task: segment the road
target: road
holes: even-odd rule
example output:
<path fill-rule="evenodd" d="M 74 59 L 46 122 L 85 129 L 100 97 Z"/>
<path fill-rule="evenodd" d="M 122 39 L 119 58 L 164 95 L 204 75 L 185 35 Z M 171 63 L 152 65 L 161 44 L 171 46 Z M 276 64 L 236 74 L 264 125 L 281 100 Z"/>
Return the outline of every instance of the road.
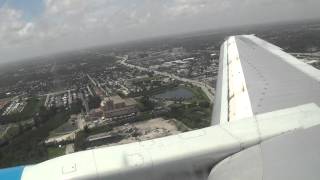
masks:
<path fill-rule="evenodd" d="M 45 143 L 58 143 L 69 140 L 74 140 L 76 136 L 76 133 L 80 130 L 76 130 L 76 131 L 71 132 L 67 134 L 54 137 L 50 137 L 52 138 L 49 137 L 46 141 L 45 139 Z"/>
<path fill-rule="evenodd" d="M 80 98 L 84 107 L 85 107 L 86 113 L 88 116 L 89 112 L 89 108 L 87 100 L 85 99 L 82 93 L 79 93 Z"/>
<path fill-rule="evenodd" d="M 66 145 L 65 154 L 70 154 L 74 152 L 75 151 L 74 148 L 74 144 L 68 144 Z"/>
<path fill-rule="evenodd" d="M 86 124 L 85 119 L 82 114 L 81 114 L 77 116 L 77 122 L 76 122 L 78 129 L 83 130 L 85 128 Z"/>
<path fill-rule="evenodd" d="M 170 74 L 166 72 L 162 72 L 143 67 L 130 64 L 127 63 L 128 57 L 126 56 L 121 58 L 123 59 L 119 61 L 119 63 L 128 67 L 131 68 L 139 69 L 139 70 L 148 72 L 152 72 L 158 75 L 160 75 L 168 77 L 184 82 L 190 83 L 194 85 L 195 86 L 200 87 L 207 96 L 212 103 L 214 99 L 214 97 L 213 92 L 214 94 L 214 88 L 211 87 L 202 82 L 190 79 L 179 77 L 173 74 Z"/>

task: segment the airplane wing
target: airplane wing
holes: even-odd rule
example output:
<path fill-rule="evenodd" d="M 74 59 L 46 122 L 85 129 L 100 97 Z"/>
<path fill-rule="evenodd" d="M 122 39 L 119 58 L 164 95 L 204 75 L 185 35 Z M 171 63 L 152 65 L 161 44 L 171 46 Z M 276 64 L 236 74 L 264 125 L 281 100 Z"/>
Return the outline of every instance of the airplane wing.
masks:
<path fill-rule="evenodd" d="M 215 104 L 213 124 L 217 124 L 227 122 L 232 122 L 255 115 L 309 103 L 314 103 L 320 106 L 320 97 L 319 93 L 320 85 L 320 71 L 298 60 L 294 57 L 282 51 L 282 49 L 252 35 L 245 35 L 241 36 L 235 36 L 228 38 L 222 46 L 220 62 L 220 75 L 217 90 L 217 98 Z"/>
<path fill-rule="evenodd" d="M 237 121 L 241 121 L 246 117 L 254 116 L 265 113 L 309 103 L 313 103 L 318 107 L 320 104 L 320 71 L 298 60 L 294 57 L 282 51 L 282 49 L 252 35 L 230 37 L 224 44 L 224 58 L 219 60 L 229 65 L 224 70 L 229 82 L 224 84 L 228 87 L 228 93 L 224 92 L 229 104 L 225 106 L 225 111 L 221 110 L 221 106 L 216 107 L 216 111 L 221 112 L 217 118 L 220 122 L 215 121 L 214 123 L 233 123 Z M 217 165 L 211 172 L 209 180 L 278 180 L 288 179 L 293 180 L 303 179 L 314 180 L 319 179 L 320 175 L 320 142 L 318 138 L 320 135 L 320 125 L 306 130 L 298 130 L 263 142 L 248 149 L 227 158 Z M 296 117 L 301 118 L 304 122 L 304 117 L 297 114 Z M 226 102 L 217 102 L 221 104 Z"/>
<path fill-rule="evenodd" d="M 288 173 L 292 173 L 296 177 L 306 177 L 302 179 L 312 179 L 312 177 L 320 177 L 318 169 L 320 161 L 319 154 L 319 143 L 314 141 L 319 133 L 320 121 L 320 110 L 318 106 L 320 102 L 320 96 L 316 94 L 320 89 L 319 80 L 320 76 L 319 71 L 285 53 L 281 49 L 262 40 L 252 35 L 230 36 L 221 47 L 220 61 L 212 126 L 202 129 L 157 139 L 117 146 L 89 150 L 66 155 L 37 164 L 0 170 L 0 179 L 21 179 L 25 180 L 44 179 L 100 179 L 117 180 L 124 179 L 139 180 L 143 179 L 158 180 L 166 179 L 182 180 L 263 179 L 279 179 Z M 295 168 L 294 173 L 288 168 Z M 302 153 L 304 145 L 306 151 Z M 291 162 L 291 166 L 284 165 Z M 311 164 L 304 167 L 307 162 Z"/>

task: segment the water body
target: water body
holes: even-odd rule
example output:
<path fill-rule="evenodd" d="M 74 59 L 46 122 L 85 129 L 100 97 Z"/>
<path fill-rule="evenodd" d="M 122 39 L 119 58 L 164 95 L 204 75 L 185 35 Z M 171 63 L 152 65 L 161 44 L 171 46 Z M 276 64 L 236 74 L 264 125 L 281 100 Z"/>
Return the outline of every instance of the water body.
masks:
<path fill-rule="evenodd" d="M 193 97 L 193 93 L 189 90 L 185 88 L 181 87 L 178 88 L 177 88 L 170 90 L 166 91 L 163 93 L 155 95 L 154 98 L 163 99 L 191 99 Z"/>

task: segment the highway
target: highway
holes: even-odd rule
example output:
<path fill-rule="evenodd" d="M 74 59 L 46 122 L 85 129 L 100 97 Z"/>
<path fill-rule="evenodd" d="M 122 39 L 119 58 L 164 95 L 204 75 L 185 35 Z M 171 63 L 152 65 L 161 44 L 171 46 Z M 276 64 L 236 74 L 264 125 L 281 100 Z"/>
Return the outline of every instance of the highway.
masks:
<path fill-rule="evenodd" d="M 141 70 L 141 71 L 152 72 L 158 75 L 160 75 L 168 77 L 184 82 L 190 83 L 194 85 L 195 86 L 200 87 L 207 96 L 212 103 L 214 99 L 214 97 L 213 92 L 214 94 L 214 88 L 211 87 L 205 84 L 205 83 L 190 79 L 184 78 L 179 77 L 173 74 L 170 74 L 166 72 L 162 72 L 143 67 L 130 64 L 127 63 L 128 58 L 126 55 L 125 57 L 121 57 L 123 58 L 118 62 L 121 64 L 126 66 L 130 68 L 133 68 Z"/>
<path fill-rule="evenodd" d="M 84 107 L 85 107 L 86 113 L 88 115 L 90 110 L 88 104 L 87 100 L 85 99 L 82 93 L 79 93 L 80 98 Z"/>

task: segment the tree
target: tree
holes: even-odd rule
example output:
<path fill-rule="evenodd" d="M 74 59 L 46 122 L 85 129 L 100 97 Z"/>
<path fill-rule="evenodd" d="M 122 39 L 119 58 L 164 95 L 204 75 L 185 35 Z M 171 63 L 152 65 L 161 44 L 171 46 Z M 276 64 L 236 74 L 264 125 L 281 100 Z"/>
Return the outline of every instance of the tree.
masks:
<path fill-rule="evenodd" d="M 191 102 L 188 106 L 188 108 L 193 108 L 197 106 L 197 102 L 195 101 Z"/>
<path fill-rule="evenodd" d="M 86 133 L 83 131 L 81 131 L 77 133 L 76 136 L 74 144 L 75 146 L 75 151 L 79 151 L 87 149 L 86 148 Z"/>
<path fill-rule="evenodd" d="M 86 124 L 84 127 L 84 131 L 85 133 L 89 133 L 90 131 L 90 130 Z"/>
<path fill-rule="evenodd" d="M 101 99 L 99 96 L 91 96 L 93 97 L 89 97 L 88 105 L 90 109 L 100 108 L 98 107 L 100 107 Z"/>
<path fill-rule="evenodd" d="M 149 78 L 150 77 L 154 77 L 154 73 L 155 72 L 151 71 L 149 72 L 148 73 Z"/>
<path fill-rule="evenodd" d="M 80 101 L 75 101 L 77 102 L 73 102 L 71 105 L 71 106 L 70 110 L 71 114 L 76 114 L 80 113 L 83 108 L 83 107 Z"/>
<path fill-rule="evenodd" d="M 210 103 L 206 101 L 201 101 L 199 104 L 200 107 L 205 108 L 209 108 L 210 107 Z"/>
<path fill-rule="evenodd" d="M 38 123 L 42 123 L 46 121 L 52 117 L 56 114 L 57 109 L 55 108 L 46 109 L 44 106 L 40 106 L 39 111 L 39 113 L 35 115 L 36 118 L 35 119 L 36 123 L 35 121 L 36 125 Z"/>
<path fill-rule="evenodd" d="M 143 108 L 142 111 L 149 111 L 154 109 L 155 105 L 155 104 L 154 102 L 150 100 L 149 96 L 143 96 L 141 99 L 141 103 L 143 104 Z"/>

